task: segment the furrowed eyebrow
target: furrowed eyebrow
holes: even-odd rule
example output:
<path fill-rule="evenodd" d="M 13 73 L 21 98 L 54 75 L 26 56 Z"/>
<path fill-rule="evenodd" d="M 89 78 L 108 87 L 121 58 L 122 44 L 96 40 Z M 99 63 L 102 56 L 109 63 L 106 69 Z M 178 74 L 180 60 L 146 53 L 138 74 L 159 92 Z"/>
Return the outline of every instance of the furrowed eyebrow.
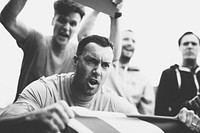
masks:
<path fill-rule="evenodd" d="M 87 61 L 91 61 L 95 63 L 99 63 L 100 61 L 94 57 L 90 56 L 86 56 L 85 59 Z"/>

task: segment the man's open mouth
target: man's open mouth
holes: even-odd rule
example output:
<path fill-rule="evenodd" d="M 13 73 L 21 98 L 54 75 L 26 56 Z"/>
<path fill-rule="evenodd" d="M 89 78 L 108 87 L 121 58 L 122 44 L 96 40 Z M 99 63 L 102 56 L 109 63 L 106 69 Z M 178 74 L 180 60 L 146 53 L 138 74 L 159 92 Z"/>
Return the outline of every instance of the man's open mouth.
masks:
<path fill-rule="evenodd" d="M 94 79 L 90 79 L 88 82 L 89 87 L 92 88 L 96 88 L 97 87 L 99 83 L 98 80 Z"/>
<path fill-rule="evenodd" d="M 65 32 L 61 32 L 60 31 L 59 36 L 66 38 L 70 36 Z"/>
<path fill-rule="evenodd" d="M 91 85 L 95 85 L 99 83 L 98 82 L 96 79 L 90 79 L 89 82 Z"/>

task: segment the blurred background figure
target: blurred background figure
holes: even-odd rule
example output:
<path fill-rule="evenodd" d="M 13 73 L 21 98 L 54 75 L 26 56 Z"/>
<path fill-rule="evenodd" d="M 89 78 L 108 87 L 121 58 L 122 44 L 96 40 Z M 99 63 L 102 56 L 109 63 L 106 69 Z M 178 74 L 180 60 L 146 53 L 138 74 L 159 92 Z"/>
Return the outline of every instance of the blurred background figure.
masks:
<path fill-rule="evenodd" d="M 198 36 L 192 32 L 186 32 L 179 38 L 178 43 L 179 48 L 182 55 L 182 64 L 180 65 L 176 64 L 165 70 L 162 73 L 159 84 L 157 93 L 156 102 L 155 114 L 157 115 L 174 116 L 179 112 L 184 103 L 193 98 L 199 93 L 200 73 L 200 69 L 198 64 L 197 63 L 197 58 L 199 53 L 200 47 L 200 41 Z"/>
<path fill-rule="evenodd" d="M 124 30 L 121 35 L 121 44 L 119 49 L 121 50 L 120 55 L 119 61 L 113 63 L 113 65 L 110 74 L 107 79 L 105 85 L 111 88 L 116 94 L 125 98 L 137 108 L 139 113 L 144 114 L 150 114 L 150 115 L 154 114 L 155 100 L 155 93 L 154 89 L 151 85 L 147 78 L 144 75 L 137 67 L 132 66 L 131 67 L 129 63 L 134 53 L 135 49 L 135 42 L 134 35 L 132 30 Z"/>

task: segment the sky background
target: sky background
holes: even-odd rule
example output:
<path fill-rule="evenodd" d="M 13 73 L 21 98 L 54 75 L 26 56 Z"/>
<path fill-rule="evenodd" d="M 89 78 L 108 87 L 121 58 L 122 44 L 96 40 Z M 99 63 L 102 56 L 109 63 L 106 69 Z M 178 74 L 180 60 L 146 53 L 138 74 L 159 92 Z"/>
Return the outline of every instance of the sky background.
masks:
<path fill-rule="evenodd" d="M 131 64 L 140 68 L 150 81 L 153 86 L 157 86 L 161 75 L 162 71 L 174 63 L 181 64 L 181 56 L 179 51 L 177 42 L 179 37 L 186 31 L 192 31 L 200 36 L 200 0 L 124 0 L 124 5 L 122 9 L 123 14 L 122 17 L 121 29 L 130 29 L 134 31 L 136 43 L 136 50 L 132 60 L 131 59 Z M 2 62 L 0 66 L 0 108 L 6 106 L 11 103 L 15 97 L 18 79 L 20 71 L 23 54 L 21 49 L 17 45 L 15 41 L 0 23 L 0 43 L 1 47 L 0 52 L 0 61 Z M 52 33 L 52 29 L 51 22 L 53 14 L 53 4 L 54 0 L 29 0 L 23 10 L 20 14 L 19 17 L 24 23 L 46 34 L 51 35 Z M 109 37 L 109 30 L 110 19 L 106 14 L 101 13 L 98 18 L 92 33 L 102 35 Z M 0 0 L 0 10 L 2 10 L 5 5 L 9 0 Z"/>

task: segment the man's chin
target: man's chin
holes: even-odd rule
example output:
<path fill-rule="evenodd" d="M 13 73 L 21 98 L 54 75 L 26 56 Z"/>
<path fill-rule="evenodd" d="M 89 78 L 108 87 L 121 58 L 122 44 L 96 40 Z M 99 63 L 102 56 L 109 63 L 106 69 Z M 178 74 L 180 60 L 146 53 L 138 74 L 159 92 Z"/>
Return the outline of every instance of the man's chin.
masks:
<path fill-rule="evenodd" d="M 99 89 L 99 85 L 98 84 L 94 85 L 88 84 L 87 93 L 90 95 L 94 95 L 97 91 Z"/>
<path fill-rule="evenodd" d="M 97 84 L 91 85 L 93 84 L 88 83 L 88 90 L 94 90 L 98 88 L 100 86 Z"/>
<path fill-rule="evenodd" d="M 132 56 L 133 55 L 125 55 L 122 57 L 126 60 L 130 60 Z"/>
<path fill-rule="evenodd" d="M 62 39 L 58 38 L 57 41 L 58 44 L 62 46 L 64 46 L 68 44 L 69 40 L 68 38 Z"/>
<path fill-rule="evenodd" d="M 191 61 L 196 60 L 197 57 L 189 57 L 185 58 L 185 60 Z"/>

